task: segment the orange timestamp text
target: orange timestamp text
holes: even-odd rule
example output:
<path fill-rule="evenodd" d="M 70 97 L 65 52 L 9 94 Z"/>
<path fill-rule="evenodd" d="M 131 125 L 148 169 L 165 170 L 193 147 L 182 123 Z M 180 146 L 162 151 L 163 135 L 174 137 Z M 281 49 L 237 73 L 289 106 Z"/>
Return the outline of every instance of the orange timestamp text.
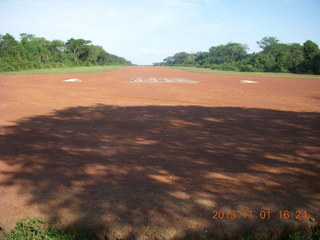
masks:
<path fill-rule="evenodd" d="M 265 220 L 277 218 L 280 219 L 291 219 L 302 220 L 307 219 L 307 211 L 300 211 L 302 210 L 292 211 L 286 210 L 273 212 L 268 210 L 253 211 L 243 210 L 245 211 L 224 210 L 215 210 L 211 212 L 213 213 L 212 219 L 215 220 L 229 219 L 233 220 L 238 219 L 258 219 Z"/>

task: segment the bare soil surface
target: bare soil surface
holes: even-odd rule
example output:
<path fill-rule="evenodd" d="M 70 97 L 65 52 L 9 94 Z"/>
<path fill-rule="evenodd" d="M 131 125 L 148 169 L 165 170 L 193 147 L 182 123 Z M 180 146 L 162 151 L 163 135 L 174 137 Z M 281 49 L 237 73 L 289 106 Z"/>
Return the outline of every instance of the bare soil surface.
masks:
<path fill-rule="evenodd" d="M 55 75 L 0 76 L 0 227 L 9 230 L 20 219 L 27 216 L 39 216 L 71 229 L 85 228 L 93 230 L 100 239 L 114 239 L 118 237 L 133 239 L 180 239 L 213 234 L 222 237 L 230 237 L 243 233 L 249 229 L 266 239 L 275 238 L 282 232 L 295 228 L 310 228 L 320 221 L 320 81 L 315 79 L 279 78 L 273 77 L 200 74 L 159 67 L 129 67 L 108 73 Z M 198 83 L 128 82 L 132 78 L 184 78 L 194 80 Z M 223 219 L 212 219 L 214 211 L 224 211 Z M 279 211 L 290 211 L 290 219 L 281 218 Z M 270 211 L 270 219 L 263 219 L 263 211 Z M 254 84 L 241 83 L 241 79 L 259 82 Z M 62 82 L 67 79 L 81 79 L 81 82 Z M 307 217 L 298 216 L 299 212 L 307 211 Z"/>

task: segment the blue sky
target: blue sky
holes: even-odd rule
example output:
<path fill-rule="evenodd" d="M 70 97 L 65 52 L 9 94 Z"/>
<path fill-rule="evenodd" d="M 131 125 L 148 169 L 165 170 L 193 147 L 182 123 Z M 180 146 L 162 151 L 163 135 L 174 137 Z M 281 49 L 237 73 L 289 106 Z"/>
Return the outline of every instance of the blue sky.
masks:
<path fill-rule="evenodd" d="M 10 33 L 18 39 L 20 33 L 32 33 L 39 37 L 44 37 L 50 40 L 57 39 L 65 41 L 72 37 L 90 40 L 96 45 L 102 45 L 106 51 L 126 58 L 134 63 L 145 65 L 161 61 L 166 57 L 181 51 L 193 52 L 206 51 L 212 46 L 234 42 L 246 43 L 252 52 L 260 51 L 256 42 L 266 36 L 276 36 L 281 42 L 288 43 L 296 42 L 302 43 L 309 39 L 320 45 L 320 0 L 131 0 L 0 0 L 0 34 Z"/>

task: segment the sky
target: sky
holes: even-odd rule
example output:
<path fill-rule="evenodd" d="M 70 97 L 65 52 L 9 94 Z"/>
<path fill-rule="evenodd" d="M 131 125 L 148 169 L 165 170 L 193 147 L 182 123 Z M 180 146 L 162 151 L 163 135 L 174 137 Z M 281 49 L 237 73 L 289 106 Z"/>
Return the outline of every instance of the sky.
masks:
<path fill-rule="evenodd" d="M 210 47 L 233 42 L 247 44 L 251 52 L 261 51 L 256 42 L 267 36 L 274 36 L 284 43 L 303 43 L 307 40 L 312 40 L 320 46 L 320 0 L 0 0 L 0 34 L 11 33 L 18 41 L 20 33 L 28 33 L 51 40 L 57 39 L 65 41 L 71 38 L 80 38 L 92 41 L 92 44 L 101 46 L 108 52 L 123 57 L 139 65 L 150 65 L 176 53 L 183 51 L 194 53 L 201 51 L 207 51 Z"/>

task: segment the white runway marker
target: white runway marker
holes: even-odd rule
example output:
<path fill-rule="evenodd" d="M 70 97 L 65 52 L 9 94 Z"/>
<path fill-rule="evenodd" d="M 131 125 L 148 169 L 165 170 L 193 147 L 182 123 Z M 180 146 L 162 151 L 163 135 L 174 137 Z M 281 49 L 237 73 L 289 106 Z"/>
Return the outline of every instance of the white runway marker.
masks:
<path fill-rule="evenodd" d="M 83 80 L 77 79 L 65 79 L 67 80 L 63 80 L 63 82 L 80 82 Z"/>
<path fill-rule="evenodd" d="M 148 82 L 163 83 L 167 83 L 171 82 L 176 83 L 196 83 L 198 82 L 190 79 L 182 78 L 131 78 L 130 77 L 129 82 Z"/>
<path fill-rule="evenodd" d="M 240 83 L 258 83 L 258 82 L 250 80 L 240 80 Z"/>

